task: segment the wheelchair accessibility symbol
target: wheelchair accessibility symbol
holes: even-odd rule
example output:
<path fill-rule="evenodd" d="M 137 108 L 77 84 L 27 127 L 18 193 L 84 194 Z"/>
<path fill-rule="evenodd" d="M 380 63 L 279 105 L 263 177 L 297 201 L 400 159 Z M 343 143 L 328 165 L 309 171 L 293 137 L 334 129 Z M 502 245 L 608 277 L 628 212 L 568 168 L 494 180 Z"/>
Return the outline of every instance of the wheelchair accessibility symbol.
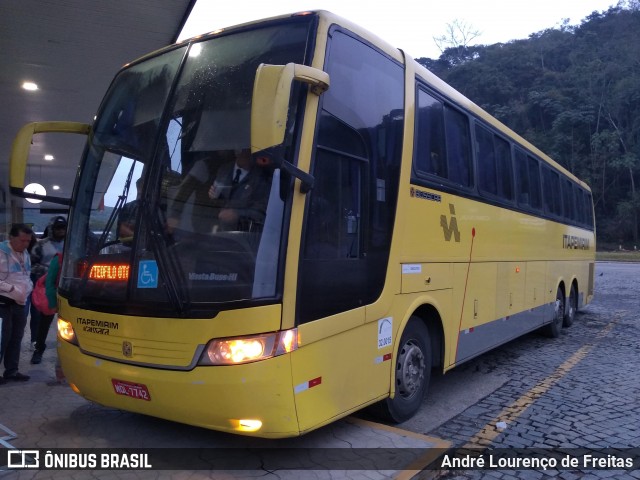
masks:
<path fill-rule="evenodd" d="M 137 288 L 158 288 L 158 277 L 159 275 L 158 266 L 155 260 L 146 260 L 139 263 Z"/>

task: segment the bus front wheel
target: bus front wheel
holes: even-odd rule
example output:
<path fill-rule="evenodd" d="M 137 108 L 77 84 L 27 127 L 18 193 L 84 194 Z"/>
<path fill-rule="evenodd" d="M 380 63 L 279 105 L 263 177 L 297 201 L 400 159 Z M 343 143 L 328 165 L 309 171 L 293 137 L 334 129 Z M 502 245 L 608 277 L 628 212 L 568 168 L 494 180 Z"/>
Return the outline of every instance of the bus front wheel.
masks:
<path fill-rule="evenodd" d="M 385 419 L 397 423 L 405 421 L 412 417 L 419 409 L 426 394 L 430 378 L 432 364 L 431 355 L 431 344 L 428 330 L 422 321 L 418 318 L 412 318 L 408 323 L 400 339 L 395 366 L 394 378 L 395 384 L 395 394 L 393 398 L 389 398 L 379 403 L 378 414 Z"/>

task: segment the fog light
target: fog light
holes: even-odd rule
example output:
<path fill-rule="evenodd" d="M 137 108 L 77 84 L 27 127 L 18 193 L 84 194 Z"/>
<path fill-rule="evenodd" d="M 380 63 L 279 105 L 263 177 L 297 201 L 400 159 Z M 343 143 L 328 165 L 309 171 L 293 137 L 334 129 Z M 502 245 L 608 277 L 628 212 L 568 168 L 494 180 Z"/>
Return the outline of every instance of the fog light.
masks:
<path fill-rule="evenodd" d="M 252 419 L 239 419 L 238 424 L 237 431 L 254 432 L 258 430 L 262 427 L 262 423 L 260 420 Z"/>

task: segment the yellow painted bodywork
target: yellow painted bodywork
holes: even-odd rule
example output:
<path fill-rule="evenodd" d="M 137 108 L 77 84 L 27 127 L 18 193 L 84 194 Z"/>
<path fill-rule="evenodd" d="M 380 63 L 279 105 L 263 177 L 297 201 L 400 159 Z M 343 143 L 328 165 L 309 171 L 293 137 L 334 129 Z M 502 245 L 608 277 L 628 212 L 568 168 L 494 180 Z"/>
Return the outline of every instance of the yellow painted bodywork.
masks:
<path fill-rule="evenodd" d="M 377 336 L 378 322 L 358 322 L 359 326 L 342 325 L 354 319 L 364 320 L 365 308 L 360 309 L 302 325 L 299 329 L 302 346 L 292 354 L 292 374 L 294 386 L 299 386 L 312 379 L 321 378 L 321 384 L 296 393 L 296 404 L 301 432 L 306 432 L 350 413 L 378 399 L 384 398 L 389 393 L 389 384 L 392 346 L 378 349 Z M 384 354 L 389 354 L 389 358 L 384 361 Z M 312 342 L 305 344 L 305 339 Z"/>
<path fill-rule="evenodd" d="M 451 310 L 446 315 L 437 307 L 444 334 L 444 371 L 455 366 L 455 353 L 459 332 L 486 324 L 501 318 L 508 317 L 555 301 L 557 288 L 562 285 L 567 299 L 574 280 L 585 305 L 594 297 L 589 291 L 589 264 L 595 261 L 595 232 L 531 216 L 524 213 L 417 186 L 412 188 L 441 196 L 439 202 L 426 200 L 410 195 L 408 185 L 404 191 L 406 208 L 398 207 L 404 218 L 404 224 L 397 236 L 402 239 L 399 256 L 402 265 L 420 265 L 421 273 L 402 274 L 402 292 L 416 294 L 422 285 L 422 302 L 435 306 L 436 300 L 431 290 L 451 289 Z M 586 239 L 589 245 L 588 249 L 564 249 L 563 235 L 571 235 Z M 459 242 L 453 235 L 447 240 L 441 221 L 448 227 L 454 216 L 459 232 Z"/>
<path fill-rule="evenodd" d="M 299 434 L 291 382 L 291 355 L 283 355 L 260 362 L 231 366 L 195 366 L 197 348 L 211 338 L 277 330 L 280 323 L 280 309 L 278 305 L 225 312 L 213 319 L 194 320 L 129 317 L 91 313 L 91 319 L 103 321 L 108 333 L 103 330 L 99 333 L 85 329 L 87 312 L 69 307 L 63 300 L 60 309 L 60 316 L 74 325 L 80 348 L 63 340 L 58 338 L 58 350 L 63 370 L 69 383 L 75 385 L 85 398 L 104 405 L 222 431 L 241 433 L 237 421 L 241 419 L 258 419 L 264 423 L 259 435 L 267 437 L 287 437 Z M 151 400 L 147 401 L 116 394 L 112 383 L 113 379 L 144 385 L 148 388 Z M 125 356 L 123 345 L 125 341 L 131 343 L 131 356 Z M 165 367 L 183 368 L 177 371 Z M 90 352 L 82 355 L 80 349 Z"/>

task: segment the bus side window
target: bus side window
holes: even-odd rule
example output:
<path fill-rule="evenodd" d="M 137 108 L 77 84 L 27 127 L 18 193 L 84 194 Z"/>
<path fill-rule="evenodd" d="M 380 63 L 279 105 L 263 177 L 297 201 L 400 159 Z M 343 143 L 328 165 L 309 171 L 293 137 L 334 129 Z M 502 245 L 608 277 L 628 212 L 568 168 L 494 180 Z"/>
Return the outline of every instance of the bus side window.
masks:
<path fill-rule="evenodd" d="M 562 186 L 563 202 L 565 219 L 569 221 L 576 221 L 576 213 L 574 199 L 573 188 L 573 184 L 570 179 L 565 179 Z"/>
<path fill-rule="evenodd" d="M 456 184 L 466 187 L 472 186 L 471 142 L 468 117 L 423 90 L 418 87 L 417 100 L 417 117 L 415 135 L 416 139 L 414 164 L 418 173 L 432 175 L 446 179 Z"/>
<path fill-rule="evenodd" d="M 587 220 L 587 224 L 590 229 L 593 229 L 594 227 L 593 203 L 592 194 L 584 191 L 586 204 Z"/>
<path fill-rule="evenodd" d="M 476 137 L 476 153 L 478 161 L 478 171 L 479 187 L 482 191 L 494 195 L 498 195 L 496 161 L 493 140 L 493 134 L 485 129 L 476 125 L 475 131 Z"/>
<path fill-rule="evenodd" d="M 563 215 L 561 192 L 561 186 L 559 174 L 544 164 L 543 168 L 543 172 L 545 207 L 545 212 L 552 215 L 559 217 Z"/>
<path fill-rule="evenodd" d="M 498 182 L 497 187 L 499 196 L 504 199 L 509 201 L 513 200 L 513 176 L 512 171 L 511 148 L 508 142 L 501 138 L 495 135 L 494 139 L 497 167 Z"/>
<path fill-rule="evenodd" d="M 527 159 L 526 154 L 516 148 L 515 155 L 515 167 L 517 191 L 517 201 L 520 206 L 529 207 L 531 206 L 531 191 L 529 177 L 529 173 L 527 167 Z"/>
<path fill-rule="evenodd" d="M 575 205 L 576 209 L 576 219 L 577 223 L 582 224 L 586 223 L 585 217 L 584 204 L 582 200 L 582 194 L 580 188 L 576 186 L 573 190 L 574 200 Z"/>
<path fill-rule="evenodd" d="M 540 172 L 538 160 L 530 156 L 527 156 L 527 162 L 528 166 L 530 187 L 531 197 L 531 207 L 537 210 L 542 210 L 542 200 L 541 185 Z"/>
<path fill-rule="evenodd" d="M 468 117 L 454 109 L 447 106 L 445 108 L 445 128 L 447 157 L 447 161 L 449 173 L 448 178 L 452 182 L 465 187 L 469 187 L 473 186 L 472 177 L 471 154 L 471 144 Z"/>
<path fill-rule="evenodd" d="M 444 178 L 448 178 L 444 137 L 444 108 L 443 103 L 422 90 L 418 90 L 418 112 L 416 126 L 416 136 L 417 140 L 415 165 L 419 172 L 435 175 Z"/>

